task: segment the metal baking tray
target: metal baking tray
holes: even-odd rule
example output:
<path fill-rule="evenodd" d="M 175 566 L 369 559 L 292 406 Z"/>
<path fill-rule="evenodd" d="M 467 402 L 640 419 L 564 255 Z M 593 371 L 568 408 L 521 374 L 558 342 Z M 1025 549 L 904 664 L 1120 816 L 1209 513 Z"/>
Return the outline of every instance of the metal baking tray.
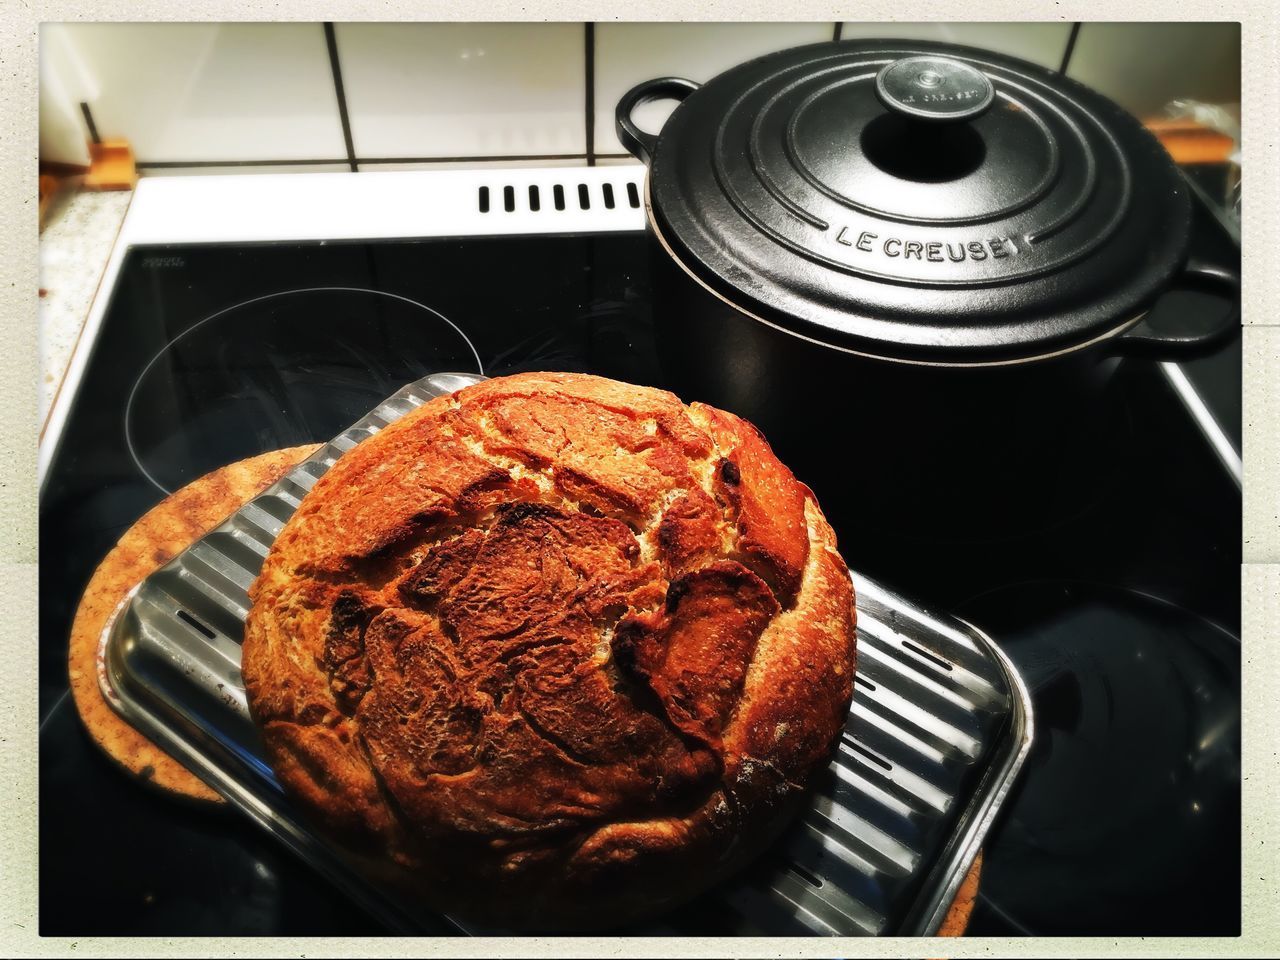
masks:
<path fill-rule="evenodd" d="M 814 788 L 810 805 L 771 850 L 741 874 L 661 922 L 626 932 L 670 935 L 929 934 L 936 932 L 1030 748 L 1032 723 L 1028 693 L 1009 660 L 985 634 L 967 623 L 925 609 L 854 573 L 858 612 L 858 664 L 852 709 L 835 760 Z M 403 903 L 362 879 L 357 869 L 313 833 L 273 777 L 248 711 L 240 670 L 240 646 L 250 587 L 273 541 L 308 490 L 342 454 L 414 407 L 480 379 L 466 374 L 437 374 L 413 383 L 395 394 L 130 592 L 102 634 L 98 665 L 101 688 L 114 709 L 397 932 L 494 933 Z"/>

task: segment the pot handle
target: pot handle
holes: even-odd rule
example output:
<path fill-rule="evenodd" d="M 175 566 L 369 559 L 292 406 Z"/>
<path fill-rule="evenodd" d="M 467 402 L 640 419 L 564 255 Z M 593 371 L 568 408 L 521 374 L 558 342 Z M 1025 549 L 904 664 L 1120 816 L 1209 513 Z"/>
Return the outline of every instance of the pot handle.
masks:
<path fill-rule="evenodd" d="M 640 130 L 632 118 L 633 111 L 641 105 L 659 100 L 672 99 L 681 102 L 699 88 L 699 84 L 689 80 L 675 77 L 666 77 L 642 82 L 631 89 L 619 100 L 615 112 L 615 120 L 617 135 L 623 146 L 633 155 L 647 165 L 657 144 L 658 137 Z"/>
<path fill-rule="evenodd" d="M 1231 268 L 1190 259 L 1183 267 L 1180 275 L 1173 285 L 1173 289 L 1205 288 L 1216 289 L 1230 299 L 1231 308 L 1220 315 L 1206 317 L 1199 313 L 1166 311 L 1163 316 L 1154 308 L 1135 324 L 1113 340 L 1111 352 L 1118 356 L 1132 356 L 1166 360 L 1190 359 L 1211 352 L 1239 328 L 1241 319 L 1239 274 Z"/>

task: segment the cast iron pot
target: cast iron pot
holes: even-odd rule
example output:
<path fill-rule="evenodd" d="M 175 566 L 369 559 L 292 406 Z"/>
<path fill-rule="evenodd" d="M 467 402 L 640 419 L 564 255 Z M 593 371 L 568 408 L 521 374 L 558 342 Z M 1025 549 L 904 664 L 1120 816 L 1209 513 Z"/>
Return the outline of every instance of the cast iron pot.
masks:
<path fill-rule="evenodd" d="M 678 393 L 732 410 L 756 423 L 826 505 L 847 502 L 893 526 L 982 526 L 1020 515 L 1013 502 L 1037 499 L 1108 426 L 1105 387 L 1121 358 L 1179 359 L 1212 349 L 1238 326 L 1238 279 L 1231 267 L 1187 261 L 1191 206 L 1188 187 L 1160 143 L 1133 117 L 1096 92 L 1035 64 L 971 48 L 911 40 L 817 44 L 772 54 L 733 68 L 703 85 L 668 77 L 636 85 L 616 105 L 617 130 L 625 147 L 649 167 L 644 200 L 652 240 L 655 320 L 665 373 Z M 1165 291 L 1204 283 L 1224 289 L 1233 309 L 1173 313 L 1151 309 Z M 643 102 L 680 101 L 657 136 L 640 131 L 631 115 Z"/>

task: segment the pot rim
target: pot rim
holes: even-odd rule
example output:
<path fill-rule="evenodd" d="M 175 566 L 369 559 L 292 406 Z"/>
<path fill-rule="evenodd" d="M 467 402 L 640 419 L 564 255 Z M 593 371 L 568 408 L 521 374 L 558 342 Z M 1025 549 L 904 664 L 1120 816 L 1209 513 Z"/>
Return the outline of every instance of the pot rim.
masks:
<path fill-rule="evenodd" d="M 1140 322 L 1149 312 L 1149 308 L 1121 321 L 1106 331 L 1086 341 L 1049 352 L 1030 356 L 990 360 L 940 361 L 888 356 L 858 350 L 805 335 L 764 318 L 734 302 L 697 275 L 676 253 L 658 225 L 653 209 L 650 192 L 651 174 L 646 168 L 643 196 L 647 226 L 664 251 L 683 272 L 707 292 L 742 315 L 788 336 L 834 351 L 871 360 L 914 366 L 937 367 L 949 369 L 1009 367 L 1047 361 L 1082 351 L 1117 337 Z"/>

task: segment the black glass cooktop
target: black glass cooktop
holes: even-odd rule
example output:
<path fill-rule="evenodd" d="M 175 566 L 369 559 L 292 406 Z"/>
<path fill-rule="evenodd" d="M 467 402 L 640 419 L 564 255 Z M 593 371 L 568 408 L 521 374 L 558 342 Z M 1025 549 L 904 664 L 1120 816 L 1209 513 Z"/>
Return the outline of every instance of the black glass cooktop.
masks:
<path fill-rule="evenodd" d="M 42 493 L 40 613 L 40 902 L 42 934 L 345 934 L 378 932 L 376 924 L 237 814 L 188 807 L 140 787 L 103 759 L 81 728 L 67 693 L 66 638 L 79 595 L 98 562 L 127 528 L 168 492 L 224 463 L 270 449 L 329 438 L 406 382 L 434 371 L 580 370 L 640 383 L 664 385 L 652 332 L 645 237 L 631 234 L 164 247 L 130 250 Z M 1231 934 L 1239 929 L 1239 687 L 1240 493 L 1156 365 L 1130 361 L 1111 382 L 1107 424 L 1087 450 L 1076 451 L 1050 506 L 996 536 L 867 538 L 837 526 L 849 564 L 921 600 L 956 611 L 992 634 L 1018 663 L 1033 693 L 1038 730 L 1033 756 L 990 841 L 972 933 Z M 1238 339 L 1186 369 L 1239 447 L 1240 344 Z M 839 502 L 842 472 L 857 443 L 854 417 L 846 450 L 834 449 L 829 474 L 806 478 L 824 503 Z M 1167 309 L 1214 309 L 1193 296 L 1169 302 Z M 1204 223 L 1197 243 L 1223 243 Z"/>

